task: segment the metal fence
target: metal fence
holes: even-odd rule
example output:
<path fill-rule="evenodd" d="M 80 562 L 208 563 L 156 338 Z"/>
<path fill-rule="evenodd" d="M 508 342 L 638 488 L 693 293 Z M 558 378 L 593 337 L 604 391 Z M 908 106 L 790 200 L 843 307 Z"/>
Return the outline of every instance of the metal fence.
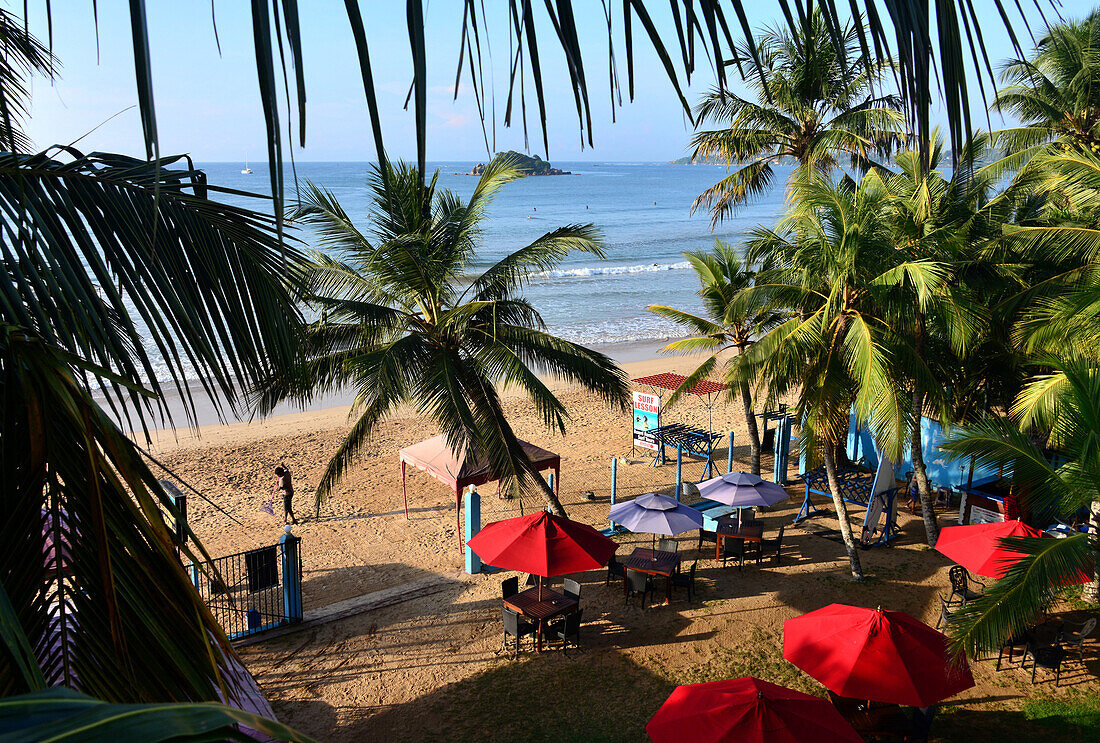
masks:
<path fill-rule="evenodd" d="M 190 565 L 188 569 L 196 589 L 229 638 L 233 640 L 301 620 L 302 616 L 301 595 L 302 564 L 298 538 L 290 537 L 277 544 L 218 558 L 200 565 Z"/>

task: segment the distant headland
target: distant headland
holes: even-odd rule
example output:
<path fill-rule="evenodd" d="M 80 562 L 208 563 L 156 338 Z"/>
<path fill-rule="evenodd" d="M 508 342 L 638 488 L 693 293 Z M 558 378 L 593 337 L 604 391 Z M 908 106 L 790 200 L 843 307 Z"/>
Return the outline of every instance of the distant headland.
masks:
<path fill-rule="evenodd" d="M 532 157 L 515 151 L 508 151 L 502 155 L 513 159 L 518 170 L 525 175 L 543 176 L 548 175 L 570 175 L 571 172 L 552 167 L 550 163 L 541 159 L 537 154 Z M 486 167 L 484 163 L 477 163 L 467 175 L 480 176 Z"/>

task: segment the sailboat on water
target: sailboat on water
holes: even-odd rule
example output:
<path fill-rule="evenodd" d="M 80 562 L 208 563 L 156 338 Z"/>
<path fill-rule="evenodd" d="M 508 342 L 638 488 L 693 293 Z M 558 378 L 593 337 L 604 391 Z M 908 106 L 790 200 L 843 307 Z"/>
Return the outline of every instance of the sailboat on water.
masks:
<path fill-rule="evenodd" d="M 241 171 L 241 174 L 252 174 L 253 170 L 249 167 L 248 162 L 246 156 L 244 167 Z"/>

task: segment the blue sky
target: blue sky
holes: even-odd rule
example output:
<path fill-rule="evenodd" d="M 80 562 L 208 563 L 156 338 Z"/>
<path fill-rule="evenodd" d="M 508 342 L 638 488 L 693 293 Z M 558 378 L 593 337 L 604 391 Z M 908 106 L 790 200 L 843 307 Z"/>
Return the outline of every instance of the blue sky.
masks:
<path fill-rule="evenodd" d="M 155 90 L 162 154 L 189 153 L 199 161 L 265 160 L 265 137 L 254 64 L 250 15 L 247 2 L 219 0 L 214 5 L 222 51 L 218 53 L 208 3 L 149 2 L 149 18 Z M 136 103 L 127 4 L 121 0 L 100 0 L 98 59 L 91 1 L 54 4 L 53 47 L 62 64 L 58 81 L 36 80 L 29 134 L 38 146 L 70 142 L 99 126 L 76 145 L 84 151 L 105 150 L 141 155 L 143 149 L 138 111 L 126 109 Z M 593 111 L 595 149 L 581 147 L 577 119 L 563 55 L 549 26 L 542 30 L 540 51 L 548 90 L 551 160 L 664 161 L 686 154 L 690 130 L 671 85 L 646 44 L 636 43 L 636 101 L 626 104 L 626 72 L 621 43 L 616 49 L 625 102 L 612 125 L 608 86 L 606 28 L 600 3 L 590 0 L 576 4 Z M 375 158 L 355 50 L 342 1 L 312 0 L 301 3 L 307 90 L 307 147 L 295 155 L 303 161 L 359 161 Z M 457 102 L 452 101 L 462 7 L 458 0 L 435 0 L 428 4 L 429 123 L 428 156 L 431 160 L 485 160 L 485 150 L 476 105 L 466 77 Z M 401 110 L 412 74 L 403 2 L 362 1 L 382 113 L 386 145 L 391 157 L 414 157 L 413 112 Z M 502 0 L 489 0 L 498 123 L 503 117 L 507 78 L 508 38 Z M 991 0 L 979 4 L 986 41 L 994 56 L 1012 51 Z M 773 24 L 781 18 L 776 0 L 750 2 L 755 25 Z M 497 123 L 495 150 L 524 149 L 522 127 L 506 129 Z M 527 86 L 530 152 L 542 152 L 534 92 Z M 705 67 L 693 78 L 688 98 L 692 102 L 714 79 Z M 44 3 L 31 3 L 31 29 L 45 40 Z M 651 3 L 658 27 L 672 29 L 667 3 Z M 985 127 L 985 111 L 975 110 L 975 125 Z M 612 2 L 618 24 L 621 3 Z"/>

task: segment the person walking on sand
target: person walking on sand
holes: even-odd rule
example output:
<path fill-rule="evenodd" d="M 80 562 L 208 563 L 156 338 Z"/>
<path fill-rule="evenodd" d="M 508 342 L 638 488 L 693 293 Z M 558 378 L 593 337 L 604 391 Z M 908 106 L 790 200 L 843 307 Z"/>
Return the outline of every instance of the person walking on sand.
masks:
<path fill-rule="evenodd" d="M 283 490 L 284 518 L 284 523 L 288 522 L 295 524 L 299 523 L 292 510 L 293 487 L 290 470 L 282 463 L 275 468 L 274 473 L 277 478 L 272 493 L 273 497 L 278 490 Z"/>

